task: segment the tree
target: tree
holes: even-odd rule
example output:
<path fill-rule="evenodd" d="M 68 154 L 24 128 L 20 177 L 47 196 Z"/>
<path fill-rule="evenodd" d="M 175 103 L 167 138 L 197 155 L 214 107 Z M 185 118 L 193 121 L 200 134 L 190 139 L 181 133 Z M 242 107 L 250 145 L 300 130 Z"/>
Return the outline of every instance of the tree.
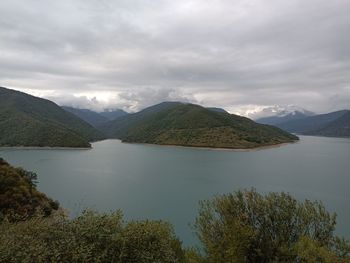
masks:
<path fill-rule="evenodd" d="M 317 260 L 326 256 L 331 260 L 349 260 L 348 242 L 341 240 L 333 234 L 336 223 L 336 215 L 327 212 L 322 203 L 309 201 L 299 202 L 287 193 L 271 193 L 263 195 L 254 190 L 239 191 L 232 194 L 219 196 L 211 200 L 201 202 L 199 214 L 196 220 L 195 227 L 198 236 L 203 245 L 208 262 L 299 262 L 306 262 L 312 256 Z"/>

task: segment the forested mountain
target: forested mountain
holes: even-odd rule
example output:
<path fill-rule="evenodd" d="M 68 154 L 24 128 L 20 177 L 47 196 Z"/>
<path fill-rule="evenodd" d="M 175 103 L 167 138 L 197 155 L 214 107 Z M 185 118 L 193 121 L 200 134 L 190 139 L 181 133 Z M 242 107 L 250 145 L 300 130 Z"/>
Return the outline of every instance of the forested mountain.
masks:
<path fill-rule="evenodd" d="M 182 104 L 178 102 L 163 102 L 156 105 L 144 109 L 139 112 L 127 115 L 121 117 L 116 120 L 112 121 L 98 127 L 101 130 L 109 137 L 116 138 L 120 138 L 124 137 L 130 128 L 135 127 L 145 122 L 147 122 L 147 118 L 159 112 L 178 105 Z"/>
<path fill-rule="evenodd" d="M 89 142 L 103 138 L 103 134 L 90 125 L 74 115 L 64 110 L 53 102 L 26 94 L 21 92 L 0 87 L 0 146 L 40 146 L 63 147 L 91 147 Z"/>
<path fill-rule="evenodd" d="M 343 110 L 339 111 L 333 112 L 326 114 L 322 114 L 308 117 L 303 119 L 290 121 L 276 124 L 276 126 L 287 131 L 299 134 L 312 135 L 316 135 L 336 137 L 340 136 L 342 137 L 346 137 L 350 136 L 349 127 L 348 115 L 350 112 L 349 110 Z"/>
<path fill-rule="evenodd" d="M 109 119 L 96 112 L 86 109 L 81 109 L 65 106 L 61 106 L 63 109 L 67 111 L 72 113 L 81 119 L 95 127 L 100 125 L 109 121 Z"/>
<path fill-rule="evenodd" d="M 128 113 L 124 111 L 119 109 L 111 111 L 106 110 L 102 112 L 97 112 L 87 109 L 80 109 L 72 107 L 65 106 L 61 106 L 63 109 L 67 111 L 72 113 L 86 122 L 90 124 L 95 127 L 99 126 L 105 123 L 116 119 L 122 116 L 124 116 L 128 114 Z"/>
<path fill-rule="evenodd" d="M 109 137 L 122 139 L 125 142 L 148 143 L 170 145 L 180 145 L 185 146 L 208 147 L 237 148 L 251 148 L 294 141 L 299 138 L 272 126 L 266 125 L 258 124 L 249 119 L 227 113 L 214 111 L 197 105 L 174 102 L 165 102 L 145 109 L 137 113 L 121 117 L 100 127 Z"/>
<path fill-rule="evenodd" d="M 232 115 L 221 109 L 215 108 L 206 108 L 192 104 L 176 102 L 164 102 L 147 108 L 137 113 L 131 114 L 120 112 L 123 116 L 108 122 L 107 118 L 88 110 L 80 110 L 66 107 L 62 108 L 51 101 L 39 98 L 20 92 L 0 87 L 0 146 L 45 146 L 68 147 L 90 147 L 88 142 L 104 138 L 103 133 L 109 138 L 119 138 L 126 142 L 133 142 L 206 147 L 241 148 L 251 148 L 268 145 L 272 145 L 296 140 L 297 137 L 272 126 L 258 124 L 249 119 L 240 116 Z M 90 122 L 102 131 L 98 131 L 84 121 Z M 110 118 L 115 117 L 116 112 L 110 112 Z"/>

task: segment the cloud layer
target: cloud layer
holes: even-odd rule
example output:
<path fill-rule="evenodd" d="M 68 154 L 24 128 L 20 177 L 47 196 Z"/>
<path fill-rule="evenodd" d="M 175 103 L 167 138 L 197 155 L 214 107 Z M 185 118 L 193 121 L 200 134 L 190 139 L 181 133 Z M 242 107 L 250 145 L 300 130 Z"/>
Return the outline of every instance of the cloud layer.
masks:
<path fill-rule="evenodd" d="M 179 100 L 199 103 L 209 106 L 222 107 L 232 112 L 246 114 L 273 105 L 296 105 L 318 112 L 323 112 L 350 107 L 350 15 L 350 2 L 345 0 L 297 0 L 293 1 L 275 0 L 213 0 L 209 1 L 193 0 L 172 1 L 168 0 L 121 0 L 117 1 L 99 0 L 74 0 L 49 1 L 43 0 L 2 0 L 0 4 L 0 85 L 25 91 L 54 100 L 58 103 L 99 110 L 117 107 L 132 111 L 166 100 Z"/>

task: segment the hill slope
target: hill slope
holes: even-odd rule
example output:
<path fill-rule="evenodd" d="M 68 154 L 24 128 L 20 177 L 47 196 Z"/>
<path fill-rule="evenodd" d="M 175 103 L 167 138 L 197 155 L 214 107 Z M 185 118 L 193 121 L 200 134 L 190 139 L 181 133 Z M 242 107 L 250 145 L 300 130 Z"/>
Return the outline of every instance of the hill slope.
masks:
<path fill-rule="evenodd" d="M 46 216 L 50 215 L 53 211 L 58 209 L 59 204 L 46 196 L 46 195 L 40 192 L 36 188 L 36 181 L 37 177 L 35 173 L 26 171 L 20 168 L 14 168 L 1 158 L 0 159 L 0 222 L 5 217 L 11 221 L 23 220 L 29 218 L 39 211 L 43 213 Z"/>
<path fill-rule="evenodd" d="M 101 127 L 102 130 L 111 137 L 121 139 L 125 142 L 147 143 L 169 145 L 174 145 L 204 147 L 231 148 L 251 148 L 295 141 L 297 137 L 272 126 L 258 124 L 249 119 L 242 117 L 221 112 L 217 112 L 197 105 L 174 102 L 166 102 L 145 109 L 141 112 L 122 117 Z"/>
<path fill-rule="evenodd" d="M 159 104 L 149 107 L 139 112 L 133 114 L 129 114 L 121 117 L 113 121 L 111 121 L 100 126 L 98 128 L 102 131 L 109 137 L 114 138 L 121 138 L 127 135 L 128 130 L 141 124 L 147 120 L 147 118 L 159 112 L 173 107 L 177 105 L 182 105 L 178 102 L 164 102 Z"/>
<path fill-rule="evenodd" d="M 319 135 L 316 133 L 329 125 L 334 121 L 335 121 L 340 118 L 348 112 L 350 112 L 346 110 L 342 110 L 342 111 L 331 112 L 331 113 L 312 116 L 302 119 L 289 121 L 277 124 L 275 125 L 278 127 L 287 131 L 300 134 L 308 134 Z"/>
<path fill-rule="evenodd" d="M 350 111 L 349 111 L 337 119 L 333 121 L 324 127 L 318 130 L 308 131 L 309 132 L 304 132 L 304 134 L 309 135 L 317 135 L 331 137 L 350 137 Z"/>
<path fill-rule="evenodd" d="M 0 146 L 40 146 L 63 147 L 90 147 L 89 142 L 103 138 L 102 134 L 91 126 L 72 114 L 67 112 L 51 101 L 39 98 L 20 92 L 0 87 Z"/>
<path fill-rule="evenodd" d="M 118 109 L 110 111 L 106 110 L 105 111 L 98 113 L 98 114 L 108 119 L 109 120 L 114 120 L 118 118 L 123 116 L 128 115 L 128 113 L 120 109 Z"/>
<path fill-rule="evenodd" d="M 86 109 L 79 109 L 71 107 L 65 106 L 61 106 L 63 109 L 75 115 L 86 122 L 95 127 L 100 125 L 109 121 L 109 119 L 103 116 L 96 112 Z"/>

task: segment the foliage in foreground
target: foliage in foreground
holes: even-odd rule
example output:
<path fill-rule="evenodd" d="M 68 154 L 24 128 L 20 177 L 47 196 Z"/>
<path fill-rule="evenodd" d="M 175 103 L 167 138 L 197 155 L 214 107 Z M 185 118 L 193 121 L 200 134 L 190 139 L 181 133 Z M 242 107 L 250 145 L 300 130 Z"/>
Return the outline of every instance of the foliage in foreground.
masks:
<path fill-rule="evenodd" d="M 36 218 L 23 222 L 13 223 L 3 222 L 0 226 L 0 262 L 94 262 L 123 262 L 127 263 L 148 262 L 168 263 L 173 262 L 183 262 L 184 256 L 180 242 L 175 236 L 171 225 L 161 221 L 132 221 L 128 223 L 123 222 L 122 213 L 103 214 L 87 211 L 77 218 L 70 220 L 63 216 L 57 215 L 47 218 Z"/>
<path fill-rule="evenodd" d="M 46 196 L 46 195 L 40 192 L 36 189 L 37 175 L 32 172 L 26 171 L 20 168 L 15 168 L 11 166 L 0 157 L 0 222 L 5 217 L 10 221 L 15 221 L 28 219 L 37 213 L 41 213 L 45 216 L 49 216 L 53 211 L 58 209 L 59 204 Z"/>
<path fill-rule="evenodd" d="M 336 215 L 326 211 L 322 203 L 309 201 L 299 202 L 288 194 L 284 193 L 270 193 L 264 196 L 251 189 L 251 191 L 239 191 L 235 193 L 221 196 L 209 201 L 203 201 L 195 225 L 198 236 L 204 247 L 207 262 L 223 263 L 230 262 L 350 262 L 350 247 L 348 242 L 334 235 L 334 231 L 336 223 Z"/>
<path fill-rule="evenodd" d="M 87 211 L 73 219 L 67 218 L 60 209 L 57 212 L 58 204 L 36 189 L 36 174 L 19 168 L 14 168 L 0 158 L 0 262 L 39 262 L 104 262 L 127 263 L 177 263 L 197 263 L 258 262 L 350 262 L 350 244 L 334 234 L 336 216 L 326 211 L 322 203 L 308 201 L 300 202 L 285 193 L 270 193 L 263 196 L 254 190 L 237 192 L 217 197 L 212 200 L 202 202 L 196 222 L 195 227 L 203 249 L 183 249 L 170 224 L 162 221 L 138 221 L 124 222 L 120 211 L 108 214 L 103 214 Z"/>
<path fill-rule="evenodd" d="M 327 212 L 321 203 L 307 201 L 299 202 L 286 193 L 271 193 L 265 196 L 253 191 L 241 191 L 231 194 L 218 197 L 213 200 L 202 202 L 195 226 L 203 248 L 203 254 L 197 249 L 182 249 L 181 242 L 176 238 L 171 224 L 161 221 L 137 221 L 125 222 L 120 211 L 108 214 L 101 214 L 91 211 L 87 211 L 75 219 L 69 219 L 57 211 L 49 217 L 35 217 L 26 221 L 12 223 L 5 220 L 0 224 L 0 262 L 95 262 L 138 263 L 159 262 L 208 263 L 249 262 L 350 262 L 349 254 L 350 250 L 348 242 L 334 235 L 335 215 Z"/>

